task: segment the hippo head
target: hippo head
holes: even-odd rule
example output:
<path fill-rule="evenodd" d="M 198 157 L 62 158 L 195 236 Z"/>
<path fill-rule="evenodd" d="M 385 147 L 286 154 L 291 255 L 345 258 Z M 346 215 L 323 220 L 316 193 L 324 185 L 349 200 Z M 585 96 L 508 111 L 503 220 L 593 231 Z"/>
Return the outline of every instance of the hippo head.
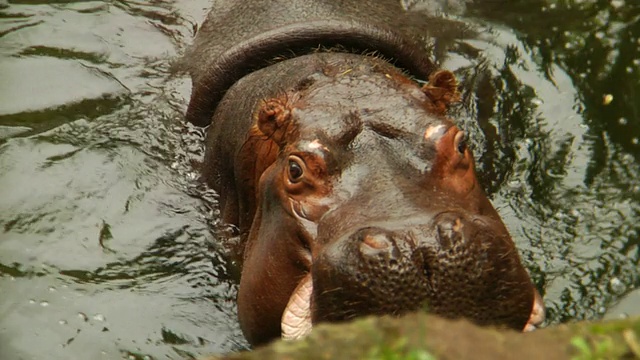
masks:
<path fill-rule="evenodd" d="M 252 135 L 263 153 L 267 147 L 273 159 L 255 181 L 258 205 L 245 252 L 239 295 L 239 314 L 241 325 L 250 342 L 258 344 L 264 341 L 260 329 L 277 321 L 284 338 L 297 338 L 307 333 L 313 324 L 325 321 L 340 321 L 368 314 L 400 314 L 420 308 L 450 318 L 464 317 L 479 324 L 501 326 L 520 330 L 533 328 L 543 320 L 544 310 L 541 299 L 521 262 L 516 248 L 505 226 L 479 184 L 474 169 L 474 159 L 464 132 L 445 116 L 446 106 L 457 98 L 456 81 L 451 72 L 439 71 L 431 76 L 429 84 L 420 87 L 392 68 L 366 65 L 348 67 L 334 65 L 302 80 L 296 88 L 278 97 L 264 100 L 256 110 Z"/>

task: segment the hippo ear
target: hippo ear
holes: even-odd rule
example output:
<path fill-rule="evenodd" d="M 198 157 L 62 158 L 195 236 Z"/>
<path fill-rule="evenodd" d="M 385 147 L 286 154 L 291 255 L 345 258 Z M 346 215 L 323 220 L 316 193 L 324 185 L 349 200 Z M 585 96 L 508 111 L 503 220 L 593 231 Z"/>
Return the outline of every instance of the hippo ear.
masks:
<path fill-rule="evenodd" d="M 294 129 L 292 122 L 292 108 L 288 96 L 283 96 L 276 98 L 268 99 L 263 102 L 258 110 L 257 115 L 256 125 L 261 133 L 268 138 L 273 141 L 281 147 L 286 143 L 286 140 Z"/>
<path fill-rule="evenodd" d="M 431 101 L 431 103 L 429 107 L 432 112 L 442 115 L 444 115 L 448 109 L 449 105 L 454 102 L 459 101 L 460 97 L 458 90 L 458 85 L 455 76 L 452 72 L 445 70 L 439 70 L 430 75 L 428 84 L 425 84 L 422 88 L 422 90 Z"/>
<path fill-rule="evenodd" d="M 261 175 L 276 159 L 281 148 L 285 145 L 288 138 L 295 129 L 292 118 L 291 96 L 283 96 L 262 101 L 255 115 L 254 124 L 250 129 L 247 137 L 236 158 L 238 170 L 237 174 L 243 174 L 244 178 L 237 179 L 246 186 L 247 192 L 257 194 Z"/>

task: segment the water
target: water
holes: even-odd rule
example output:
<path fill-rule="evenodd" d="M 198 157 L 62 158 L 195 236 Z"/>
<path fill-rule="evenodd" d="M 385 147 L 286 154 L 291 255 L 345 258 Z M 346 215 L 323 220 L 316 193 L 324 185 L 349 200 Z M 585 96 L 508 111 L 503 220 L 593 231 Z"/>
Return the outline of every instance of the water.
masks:
<path fill-rule="evenodd" d="M 0 359 L 179 358 L 246 348 L 236 320 L 235 302 L 237 270 L 229 264 L 217 232 L 215 196 L 197 184 L 195 164 L 202 158 L 202 132 L 181 122 L 191 87 L 188 78 L 171 75 L 171 63 L 181 54 L 206 14 L 209 1 L 54 1 L 19 0 L 0 10 Z M 471 135 L 482 182 L 505 220 L 534 279 L 544 294 L 551 323 L 640 313 L 636 300 L 640 283 L 640 110 L 640 7 L 629 1 L 503 1 L 441 1 L 424 9 L 434 12 L 447 11 L 450 21 L 463 21 L 468 26 L 452 40 L 437 43 L 443 67 L 455 70 L 463 84 L 463 101 L 452 114 Z M 407 7 L 421 7 L 418 1 L 404 1 Z"/>
<path fill-rule="evenodd" d="M 0 358 L 112 359 L 117 358 L 173 358 L 243 348 L 245 344 L 235 319 L 235 281 L 210 232 L 212 202 L 198 190 L 191 161 L 199 158 L 202 136 L 198 129 L 189 129 L 180 121 L 191 86 L 185 77 L 170 78 L 170 64 L 192 37 L 196 21 L 200 23 L 206 13 L 207 1 L 191 1 L 179 6 L 168 2 L 60 2 L 49 5 L 26 1 L 3 10 L 0 69 L 0 137 L 0 253 Z"/>

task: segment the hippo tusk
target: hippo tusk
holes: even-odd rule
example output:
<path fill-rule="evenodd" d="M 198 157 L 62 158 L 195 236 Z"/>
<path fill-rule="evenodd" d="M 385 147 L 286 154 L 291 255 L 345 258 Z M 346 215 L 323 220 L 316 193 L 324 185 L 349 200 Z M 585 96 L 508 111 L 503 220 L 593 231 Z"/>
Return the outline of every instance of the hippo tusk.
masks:
<path fill-rule="evenodd" d="M 292 340 L 299 339 L 307 335 L 311 332 L 312 325 L 311 318 L 311 297 L 313 289 L 311 274 L 307 274 L 301 281 L 293 292 L 281 318 L 281 337 L 286 340 Z"/>
<path fill-rule="evenodd" d="M 543 301 L 541 296 L 537 290 L 535 290 L 534 298 L 534 302 L 531 314 L 529 319 L 522 332 L 529 332 L 535 330 L 544 322 L 545 318 L 545 309 Z"/>

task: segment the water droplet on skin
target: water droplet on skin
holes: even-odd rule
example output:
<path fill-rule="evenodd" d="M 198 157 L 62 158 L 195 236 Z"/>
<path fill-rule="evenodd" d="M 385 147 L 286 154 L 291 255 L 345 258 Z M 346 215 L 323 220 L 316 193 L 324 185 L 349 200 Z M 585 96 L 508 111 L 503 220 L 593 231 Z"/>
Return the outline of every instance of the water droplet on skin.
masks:
<path fill-rule="evenodd" d="M 55 292 L 56 291 L 55 287 L 50 287 L 48 288 L 49 292 Z"/>
<path fill-rule="evenodd" d="M 33 299 L 30 299 L 29 302 L 29 304 L 34 304 L 37 302 Z"/>
<path fill-rule="evenodd" d="M 40 306 L 45 307 L 49 306 L 49 303 L 46 301 L 42 301 L 41 303 L 40 301 Z"/>
<path fill-rule="evenodd" d="M 57 322 L 61 325 L 66 325 L 68 322 L 65 320 L 60 320 Z"/>
<path fill-rule="evenodd" d="M 604 307 L 600 307 L 598 310 L 598 311 L 600 314 L 604 314 L 606 312 L 606 308 Z"/>
<path fill-rule="evenodd" d="M 614 294 L 619 295 L 623 294 L 625 292 L 626 288 L 625 284 L 619 279 L 615 277 L 610 280 L 609 285 L 610 289 Z"/>
<path fill-rule="evenodd" d="M 86 314 L 80 312 L 79 314 L 78 312 L 78 317 L 82 320 L 86 322 L 88 319 L 87 315 L 84 315 Z"/>
<path fill-rule="evenodd" d="M 105 320 L 105 319 L 104 315 L 100 314 L 97 314 L 93 316 L 93 319 L 97 321 L 104 322 Z"/>

